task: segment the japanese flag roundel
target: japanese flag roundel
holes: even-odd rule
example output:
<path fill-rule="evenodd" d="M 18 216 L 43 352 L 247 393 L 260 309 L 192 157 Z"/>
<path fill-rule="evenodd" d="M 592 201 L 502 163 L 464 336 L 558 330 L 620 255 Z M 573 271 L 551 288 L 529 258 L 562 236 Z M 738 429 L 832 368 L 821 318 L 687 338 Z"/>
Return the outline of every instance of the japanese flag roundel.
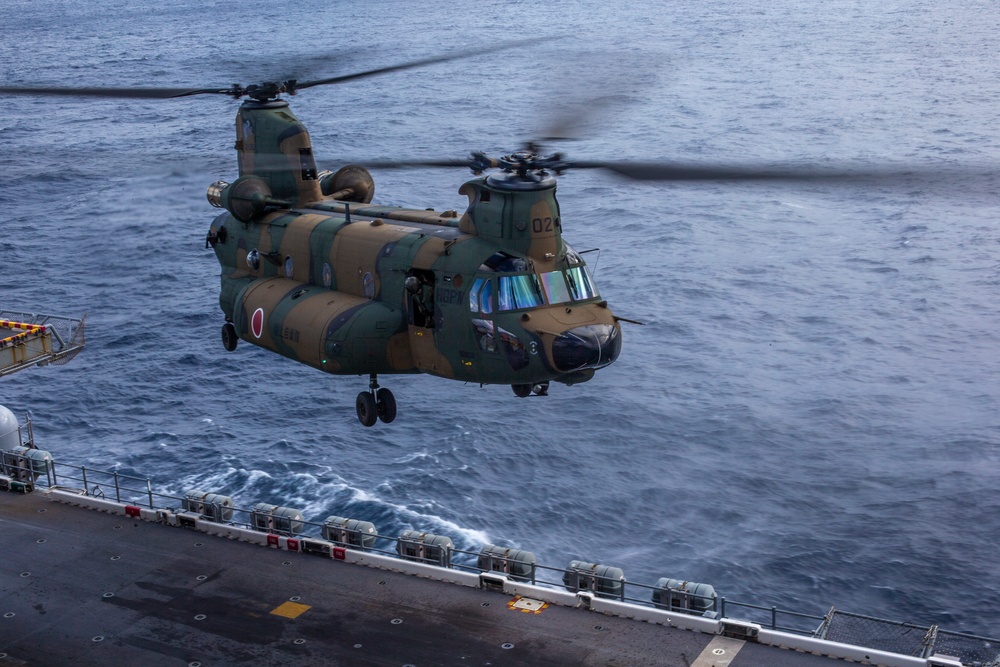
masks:
<path fill-rule="evenodd" d="M 264 312 L 262 308 L 257 308 L 254 312 L 251 319 L 251 330 L 254 336 L 259 339 L 263 332 L 264 316 Z"/>

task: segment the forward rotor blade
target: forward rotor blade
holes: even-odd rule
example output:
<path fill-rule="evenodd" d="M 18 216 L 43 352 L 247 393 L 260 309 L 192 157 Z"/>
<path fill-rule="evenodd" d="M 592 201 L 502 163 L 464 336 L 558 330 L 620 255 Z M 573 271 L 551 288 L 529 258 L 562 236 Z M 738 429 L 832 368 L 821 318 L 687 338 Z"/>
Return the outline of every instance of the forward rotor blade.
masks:
<path fill-rule="evenodd" d="M 190 96 L 201 94 L 217 94 L 234 95 L 233 87 L 227 88 L 194 89 L 186 88 L 155 88 L 125 87 L 121 88 L 107 87 L 76 88 L 70 87 L 0 87 L 0 94 L 19 95 L 39 95 L 85 97 L 121 98 L 164 99 Z"/>
<path fill-rule="evenodd" d="M 322 85 L 331 85 L 414 68 L 487 54 L 522 46 L 539 44 L 540 40 L 536 38 L 532 38 L 508 43 L 466 50 L 443 56 L 437 56 L 380 68 L 349 74 L 306 82 L 297 82 L 295 86 L 296 90 Z M 552 40 L 549 36 L 546 40 Z"/>
<path fill-rule="evenodd" d="M 842 184 L 876 183 L 891 184 L 908 182 L 914 180 L 929 181 L 953 178 L 997 178 L 1000 174 L 996 167 L 982 166 L 957 167 L 944 165 L 931 165 L 891 167 L 872 167 L 848 165 L 838 165 L 822 168 L 784 164 L 758 165 L 705 165 L 691 164 L 595 161 L 566 162 L 565 169 L 592 168 L 603 169 L 633 180 L 646 181 L 762 181 Z"/>

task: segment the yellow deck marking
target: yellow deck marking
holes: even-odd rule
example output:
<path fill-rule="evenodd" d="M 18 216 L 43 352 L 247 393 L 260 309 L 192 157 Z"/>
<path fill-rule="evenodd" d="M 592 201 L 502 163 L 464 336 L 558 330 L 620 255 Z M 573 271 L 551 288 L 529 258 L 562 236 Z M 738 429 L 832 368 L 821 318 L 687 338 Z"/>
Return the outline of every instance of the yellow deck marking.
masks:
<path fill-rule="evenodd" d="M 269 613 L 291 619 L 295 619 L 296 618 L 311 608 L 311 606 L 289 601 L 286 601 Z"/>
<path fill-rule="evenodd" d="M 532 613 L 536 614 L 541 613 L 544 609 L 548 607 L 548 603 L 533 599 L 518 597 L 514 597 L 508 604 L 508 608 L 528 613 Z"/>

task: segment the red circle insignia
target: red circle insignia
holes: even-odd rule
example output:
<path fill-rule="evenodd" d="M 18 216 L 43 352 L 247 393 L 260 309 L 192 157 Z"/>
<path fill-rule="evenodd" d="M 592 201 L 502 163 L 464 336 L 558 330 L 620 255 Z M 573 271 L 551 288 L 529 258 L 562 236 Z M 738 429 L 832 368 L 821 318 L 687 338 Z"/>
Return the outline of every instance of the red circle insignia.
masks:
<path fill-rule="evenodd" d="M 258 308 L 254 312 L 251 319 L 251 329 L 253 334 L 256 338 L 260 338 L 263 332 L 264 312 L 262 308 Z"/>

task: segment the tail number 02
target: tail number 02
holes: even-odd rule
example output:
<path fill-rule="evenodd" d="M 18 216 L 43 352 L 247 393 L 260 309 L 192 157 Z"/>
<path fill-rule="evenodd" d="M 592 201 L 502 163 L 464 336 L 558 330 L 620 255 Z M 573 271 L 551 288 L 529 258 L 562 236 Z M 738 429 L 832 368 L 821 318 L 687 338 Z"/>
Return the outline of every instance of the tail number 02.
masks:
<path fill-rule="evenodd" d="M 532 218 L 532 226 L 533 232 L 537 234 L 542 233 L 550 233 L 559 229 L 559 218 L 544 217 L 546 218 Z"/>

